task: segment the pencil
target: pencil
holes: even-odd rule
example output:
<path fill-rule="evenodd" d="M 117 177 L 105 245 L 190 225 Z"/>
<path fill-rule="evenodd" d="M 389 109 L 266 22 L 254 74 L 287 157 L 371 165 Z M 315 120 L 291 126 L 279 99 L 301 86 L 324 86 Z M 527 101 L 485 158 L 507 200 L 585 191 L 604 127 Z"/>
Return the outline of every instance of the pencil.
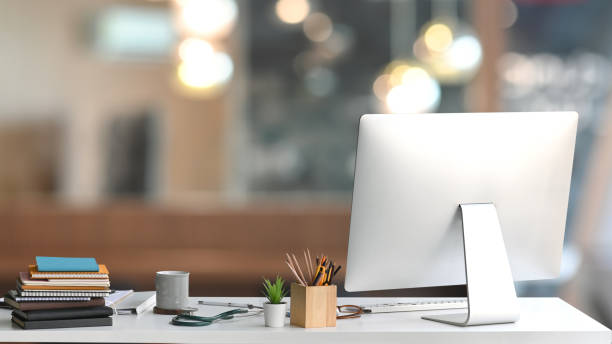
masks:
<path fill-rule="evenodd" d="M 307 284 L 303 281 L 301 280 L 299 276 L 295 270 L 288 261 L 286 263 L 289 267 L 298 281 L 302 286 L 307 286 Z"/>
<path fill-rule="evenodd" d="M 304 255 L 305 261 L 304 259 L 305 264 L 305 268 L 307 271 L 308 279 L 311 280 L 312 280 L 313 276 L 312 275 L 312 270 L 310 268 L 308 258 L 306 251 L 303 251 Z"/>
<path fill-rule="evenodd" d="M 293 254 L 293 258 L 298 271 L 300 273 L 300 277 L 305 281 L 306 279 L 302 271 L 299 263 L 295 255 L 296 254 Z"/>
<path fill-rule="evenodd" d="M 311 273 L 313 276 L 315 272 L 314 270 L 313 261 L 311 255 L 311 254 L 308 248 L 307 247 L 307 251 L 308 257 L 309 267 L 311 271 Z"/>
<path fill-rule="evenodd" d="M 290 253 L 286 253 L 286 255 L 288 259 L 288 261 L 286 262 L 294 273 L 297 279 L 302 285 L 307 286 L 307 283 L 306 283 L 304 278 L 299 275 L 296 270 L 295 264 L 293 263 L 290 255 L 288 254 Z"/>

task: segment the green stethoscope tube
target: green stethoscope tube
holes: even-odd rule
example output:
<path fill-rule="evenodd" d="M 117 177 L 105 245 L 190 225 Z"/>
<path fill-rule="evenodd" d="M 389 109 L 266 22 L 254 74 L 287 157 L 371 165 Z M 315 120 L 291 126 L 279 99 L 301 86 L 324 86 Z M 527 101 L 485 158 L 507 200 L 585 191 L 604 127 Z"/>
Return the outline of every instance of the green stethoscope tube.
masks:
<path fill-rule="evenodd" d="M 201 326 L 207 326 L 218 320 L 228 320 L 233 318 L 235 314 L 246 313 L 249 311 L 245 309 L 232 309 L 234 310 L 227 311 L 211 317 L 204 317 L 186 314 L 181 314 L 173 317 L 171 323 L 178 326 L 190 326 L 194 327 Z"/>

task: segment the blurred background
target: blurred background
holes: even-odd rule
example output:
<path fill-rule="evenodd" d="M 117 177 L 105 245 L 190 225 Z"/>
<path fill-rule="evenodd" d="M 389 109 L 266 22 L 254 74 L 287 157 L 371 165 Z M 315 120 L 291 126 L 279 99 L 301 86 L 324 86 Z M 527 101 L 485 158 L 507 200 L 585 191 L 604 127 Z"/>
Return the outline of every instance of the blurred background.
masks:
<path fill-rule="evenodd" d="M 612 2 L 605 0 L 257 0 L 89 0 L 1 0 L 0 9 L 0 226 L 4 245 L 0 254 L 0 288 L 14 289 L 14 274 L 32 263 L 35 255 L 93 256 L 110 268 L 113 288 L 153 289 L 154 272 L 170 268 L 191 271 L 191 295 L 258 295 L 261 276 L 290 275 L 282 260 L 285 252 L 301 253 L 306 247 L 345 263 L 358 117 L 365 113 L 392 113 L 577 110 L 581 116 L 576 150 L 562 273 L 557 280 L 518 284 L 518 292 L 526 296 L 560 296 L 610 327 L 612 323 L 612 188 L 612 103 L 611 94 L 612 66 Z M 464 287 L 387 291 L 384 295 L 462 295 Z"/>

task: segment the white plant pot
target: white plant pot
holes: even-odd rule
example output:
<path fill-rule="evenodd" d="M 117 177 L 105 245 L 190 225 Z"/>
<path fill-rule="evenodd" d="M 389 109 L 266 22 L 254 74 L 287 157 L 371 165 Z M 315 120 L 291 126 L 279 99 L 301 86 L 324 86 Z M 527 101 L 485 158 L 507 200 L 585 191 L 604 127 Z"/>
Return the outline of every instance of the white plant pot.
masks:
<path fill-rule="evenodd" d="M 278 304 L 264 303 L 263 308 L 264 306 L 264 314 L 265 326 L 270 327 L 284 327 L 285 322 L 286 310 L 286 303 L 282 303 Z"/>

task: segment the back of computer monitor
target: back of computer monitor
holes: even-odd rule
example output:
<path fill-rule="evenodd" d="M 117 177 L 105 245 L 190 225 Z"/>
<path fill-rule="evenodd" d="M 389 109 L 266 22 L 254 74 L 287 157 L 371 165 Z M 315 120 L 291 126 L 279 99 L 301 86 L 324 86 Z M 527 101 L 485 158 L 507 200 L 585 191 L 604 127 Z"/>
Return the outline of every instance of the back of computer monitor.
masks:
<path fill-rule="evenodd" d="M 554 278 L 559 272 L 569 192 L 578 116 L 575 112 L 534 113 L 485 113 L 390 115 L 365 115 L 360 119 L 345 287 L 347 291 L 376 290 L 466 284 L 460 204 L 492 203 L 496 208 L 514 281 Z"/>

